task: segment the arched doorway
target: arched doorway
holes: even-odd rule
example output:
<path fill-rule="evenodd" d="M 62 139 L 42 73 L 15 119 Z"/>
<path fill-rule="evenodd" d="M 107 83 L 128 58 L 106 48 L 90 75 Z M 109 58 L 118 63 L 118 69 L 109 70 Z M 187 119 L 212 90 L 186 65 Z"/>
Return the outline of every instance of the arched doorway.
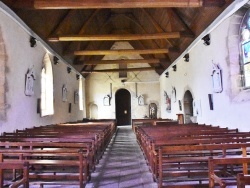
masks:
<path fill-rule="evenodd" d="M 92 103 L 91 105 L 90 103 L 90 119 L 98 119 L 98 106 L 96 104 Z"/>
<path fill-rule="evenodd" d="M 184 95 L 183 104 L 184 102 L 184 120 L 185 118 L 184 122 L 187 123 L 191 123 L 191 121 L 190 117 L 193 116 L 193 98 L 191 92 L 188 90 L 187 90 Z"/>
<path fill-rule="evenodd" d="M 117 91 L 115 95 L 116 112 L 116 116 L 117 124 L 118 126 L 127 125 L 131 125 L 131 96 L 129 91 L 125 89 L 121 89 Z"/>

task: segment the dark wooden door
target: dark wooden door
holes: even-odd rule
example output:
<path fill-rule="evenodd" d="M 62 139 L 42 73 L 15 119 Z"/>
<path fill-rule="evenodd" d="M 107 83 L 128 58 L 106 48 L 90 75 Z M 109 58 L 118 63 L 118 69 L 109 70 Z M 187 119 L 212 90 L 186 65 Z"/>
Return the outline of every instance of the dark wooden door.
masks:
<path fill-rule="evenodd" d="M 115 96 L 116 112 L 116 116 L 117 124 L 118 126 L 125 125 L 131 125 L 131 96 L 129 91 L 125 89 L 121 89 L 117 91 Z"/>

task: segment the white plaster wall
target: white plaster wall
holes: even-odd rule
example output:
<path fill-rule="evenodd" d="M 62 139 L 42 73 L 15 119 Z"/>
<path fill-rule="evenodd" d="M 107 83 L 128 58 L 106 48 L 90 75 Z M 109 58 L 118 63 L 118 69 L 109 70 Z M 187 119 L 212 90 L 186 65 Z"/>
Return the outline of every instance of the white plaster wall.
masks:
<path fill-rule="evenodd" d="M 43 58 L 46 52 L 45 48 L 38 42 L 36 47 L 32 48 L 31 49 L 29 41 L 30 35 L 7 15 L 0 10 L 0 26 L 4 42 L 7 55 L 7 59 L 6 66 L 7 64 L 6 79 L 6 102 L 8 106 L 6 120 L 0 120 L 0 133 L 12 131 L 16 129 L 21 129 L 29 127 L 80 120 L 85 116 L 85 111 L 79 111 L 78 104 L 74 104 L 74 91 L 78 89 L 78 83 L 75 73 L 67 74 L 67 64 L 60 62 L 57 66 L 52 63 L 54 76 L 54 90 L 55 114 L 51 116 L 41 117 L 37 112 L 37 99 L 40 98 L 40 94 L 41 82 L 40 83 L 42 64 Z M 25 84 L 25 74 L 30 67 L 34 66 L 34 70 L 36 75 L 36 79 L 34 85 L 34 96 L 25 96 L 24 92 Z M 68 102 L 62 102 L 62 84 L 66 84 L 69 92 L 68 95 Z M 72 102 L 72 112 L 68 114 L 68 103 Z M 53 59 L 53 55 L 51 53 L 51 59 Z"/>
<path fill-rule="evenodd" d="M 138 98 L 136 98 L 136 88 L 134 82 L 122 84 L 120 79 L 111 78 L 113 81 L 109 80 L 105 74 L 93 74 L 86 79 L 86 94 L 87 114 L 87 118 L 91 118 L 89 110 L 89 106 L 92 104 L 96 104 L 98 107 L 98 119 L 115 119 L 115 95 L 116 91 L 122 88 L 126 89 L 130 92 L 131 96 L 131 111 L 133 119 L 138 118 L 143 118 L 146 114 L 148 117 L 148 104 L 152 102 L 156 103 L 159 108 L 160 103 L 159 98 L 159 83 L 137 83 L 137 87 L 138 95 L 143 95 L 145 100 L 145 106 L 138 106 Z M 103 99 L 105 95 L 110 94 L 110 82 L 112 85 L 112 97 L 110 106 L 103 106 Z M 160 109 L 158 109 L 158 117 L 160 117 Z"/>
<path fill-rule="evenodd" d="M 115 95 L 116 91 L 122 88 L 126 89 L 130 92 L 131 96 L 131 114 L 133 119 L 138 118 L 143 118 L 146 114 L 148 117 L 148 104 L 152 102 L 156 103 L 158 107 L 160 106 L 160 98 L 159 91 L 160 87 L 159 80 L 159 75 L 154 71 L 144 71 L 140 72 L 137 71 L 133 72 L 128 72 L 127 81 L 123 84 L 117 73 L 93 73 L 86 78 L 86 94 L 87 116 L 89 118 L 91 118 L 89 107 L 92 104 L 96 104 L 98 107 L 98 119 L 115 119 Z M 132 47 L 129 43 L 125 42 L 116 42 L 111 49 L 132 49 Z M 110 88 L 110 82 L 112 85 L 112 93 L 111 106 L 103 106 L 103 97 L 106 95 L 111 93 Z M 140 59 L 142 56 L 105 56 L 104 59 L 119 59 L 123 58 L 128 59 Z M 143 95 L 145 100 L 145 106 L 138 106 L 138 99 L 136 96 L 136 89 L 135 82 L 137 82 L 137 96 Z M 113 68 L 118 69 L 118 65 L 111 64 L 109 65 L 99 65 L 95 67 L 96 70 L 100 69 L 108 69 Z M 150 67 L 146 64 L 137 63 L 139 64 L 128 65 L 128 68 L 143 67 Z M 159 107 L 158 109 L 158 117 L 162 116 Z"/>
<path fill-rule="evenodd" d="M 161 100 L 164 100 L 163 92 L 166 91 L 171 94 L 171 86 L 176 86 L 177 100 L 183 100 L 184 94 L 186 90 L 190 90 L 195 100 L 197 99 L 201 101 L 201 116 L 197 116 L 198 123 L 202 123 L 216 125 L 223 127 L 238 128 L 242 131 L 250 131 L 249 124 L 250 119 L 249 112 L 250 105 L 249 96 L 249 92 L 245 91 L 239 91 L 235 97 L 235 84 L 237 76 L 231 74 L 240 71 L 236 70 L 240 66 L 235 66 L 230 59 L 237 60 L 236 64 L 239 64 L 239 58 L 236 54 L 235 57 L 230 57 L 232 49 L 234 50 L 238 50 L 238 40 L 234 40 L 234 45 L 232 45 L 232 41 L 229 42 L 232 35 L 231 21 L 236 19 L 233 16 L 227 19 L 210 33 L 211 37 L 211 44 L 208 46 L 203 45 L 203 41 L 201 41 L 189 52 L 190 58 L 190 62 L 185 62 L 183 58 L 177 62 L 177 72 L 174 72 L 169 68 L 169 78 L 165 78 L 163 73 L 160 79 L 160 86 Z M 213 91 L 211 74 L 213 65 L 212 62 L 218 64 L 222 70 L 222 75 L 223 91 L 220 93 L 214 93 Z M 183 113 L 184 111 L 179 111 L 178 103 L 172 103 L 172 109 L 170 113 L 165 110 L 165 105 L 162 101 L 161 109 L 163 118 L 168 118 L 177 119 L 176 113 Z M 208 98 L 208 94 L 213 94 L 214 106 L 214 110 L 210 110 Z M 242 100 L 236 100 L 237 97 Z M 233 33 L 237 33 L 236 29 Z"/>

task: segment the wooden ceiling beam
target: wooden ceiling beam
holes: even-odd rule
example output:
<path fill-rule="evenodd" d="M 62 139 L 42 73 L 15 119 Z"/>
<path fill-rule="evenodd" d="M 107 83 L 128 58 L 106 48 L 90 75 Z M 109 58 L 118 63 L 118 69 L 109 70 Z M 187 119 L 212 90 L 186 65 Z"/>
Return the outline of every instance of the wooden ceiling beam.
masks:
<path fill-rule="evenodd" d="M 176 38 L 180 38 L 180 33 L 178 32 L 166 32 L 168 33 L 163 33 L 145 34 L 116 34 L 98 35 L 69 35 L 54 37 L 52 37 L 48 39 L 50 42 L 69 41 L 114 41 L 118 40 L 119 41 L 138 40 L 150 40 L 159 39 Z"/>
<path fill-rule="evenodd" d="M 90 50 L 76 51 L 75 50 L 74 55 L 78 56 L 89 55 L 124 55 L 124 54 L 128 55 L 145 54 L 162 54 L 167 53 L 170 51 L 167 49 L 147 49 L 143 50 L 129 49 L 125 49 L 121 50 Z"/>
<path fill-rule="evenodd" d="M 142 67 L 140 68 L 136 68 L 120 69 L 110 69 L 94 70 L 82 70 L 81 73 L 100 73 L 115 72 L 127 72 L 142 71 L 148 71 L 155 70 L 155 68 L 153 67 Z"/>
<path fill-rule="evenodd" d="M 121 60 L 101 60 L 97 61 L 93 60 L 85 61 L 79 61 L 75 64 L 93 65 L 108 64 L 131 64 L 129 63 L 133 64 L 140 63 L 157 64 L 160 63 L 161 60 L 159 59 L 123 59 Z"/>
<path fill-rule="evenodd" d="M 76 0 L 72 1 L 66 0 L 15 0 L 13 3 L 13 7 L 17 8 L 36 9 L 90 9 L 113 8 L 159 8 L 184 7 L 182 8 L 189 7 L 199 7 L 206 6 L 204 7 L 215 6 L 222 6 L 227 2 L 224 0 L 134 0 L 132 3 L 131 0 L 120 0 L 118 3 L 117 0 Z"/>
<path fill-rule="evenodd" d="M 120 1 L 114 0 L 76 0 L 72 1 L 66 0 L 34 0 L 34 7 L 37 9 L 90 9 L 111 8 L 153 8 L 174 7 L 202 7 L 203 5 L 203 0 L 132 0 L 134 1 L 128 0 L 118 0 Z"/>

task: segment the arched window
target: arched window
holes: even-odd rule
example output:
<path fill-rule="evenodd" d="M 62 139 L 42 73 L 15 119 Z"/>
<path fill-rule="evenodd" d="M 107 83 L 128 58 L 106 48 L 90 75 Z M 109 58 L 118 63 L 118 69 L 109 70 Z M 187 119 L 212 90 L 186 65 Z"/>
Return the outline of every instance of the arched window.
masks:
<path fill-rule="evenodd" d="M 241 70 L 243 86 L 246 88 L 250 88 L 250 10 L 248 10 L 243 19 L 241 24 L 240 31 L 240 40 L 241 58 Z"/>
<path fill-rule="evenodd" d="M 54 114 L 54 109 L 53 90 L 53 78 L 52 65 L 48 53 L 46 53 L 43 60 L 43 66 L 41 76 L 41 116 L 51 115 Z"/>
<path fill-rule="evenodd" d="M 82 110 L 83 110 L 83 92 L 82 81 L 82 77 L 80 77 L 79 80 L 79 93 L 78 91 L 79 95 L 79 109 Z"/>

